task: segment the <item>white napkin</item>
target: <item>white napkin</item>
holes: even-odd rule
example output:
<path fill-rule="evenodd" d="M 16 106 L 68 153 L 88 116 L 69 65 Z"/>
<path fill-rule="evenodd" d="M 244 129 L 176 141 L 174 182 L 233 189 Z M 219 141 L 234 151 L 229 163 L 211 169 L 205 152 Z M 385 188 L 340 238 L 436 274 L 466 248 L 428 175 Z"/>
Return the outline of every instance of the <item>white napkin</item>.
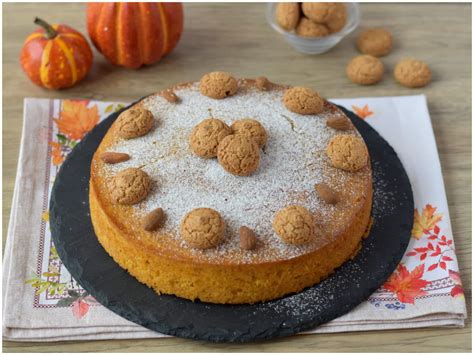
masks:
<path fill-rule="evenodd" d="M 5 340 L 30 341 L 46 341 L 104 339 L 150 338 L 167 336 L 146 329 L 122 318 L 100 305 L 74 281 L 57 256 L 50 237 L 48 218 L 49 194 L 60 164 L 66 155 L 88 130 L 113 111 L 123 107 L 121 103 L 75 100 L 25 99 L 23 132 L 3 269 L 3 335 Z M 455 252 L 447 202 L 435 140 L 424 95 L 399 97 L 336 99 L 332 101 L 358 113 L 390 143 L 399 156 L 411 181 L 415 199 L 415 226 L 409 248 L 397 270 L 387 282 L 366 301 L 347 314 L 306 333 L 319 333 L 427 327 L 463 327 L 466 316 L 466 307 Z"/>

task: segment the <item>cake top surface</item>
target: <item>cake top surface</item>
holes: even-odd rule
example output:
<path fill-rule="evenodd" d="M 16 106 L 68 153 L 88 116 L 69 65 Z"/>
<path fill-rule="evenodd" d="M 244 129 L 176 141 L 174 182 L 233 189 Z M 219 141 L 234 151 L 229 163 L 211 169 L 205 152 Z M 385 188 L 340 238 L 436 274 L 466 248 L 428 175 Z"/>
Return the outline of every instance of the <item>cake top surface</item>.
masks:
<path fill-rule="evenodd" d="M 169 101 L 157 94 L 149 96 L 137 104 L 151 111 L 155 120 L 154 126 L 148 134 L 134 139 L 125 140 L 115 135 L 112 127 L 100 147 L 101 151 L 125 153 L 131 156 L 129 160 L 115 164 L 106 164 L 94 158 L 93 169 L 105 180 L 128 168 L 140 168 L 150 176 L 152 185 L 149 195 L 141 202 L 132 206 L 110 206 L 111 210 L 126 216 L 127 220 L 121 222 L 130 234 L 147 245 L 182 258 L 211 263 L 238 263 L 269 262 L 294 258 L 322 247 L 344 229 L 352 219 L 366 196 L 370 182 L 370 166 L 355 172 L 348 172 L 332 167 L 325 151 L 330 140 L 341 132 L 327 126 L 325 121 L 346 115 L 332 104 L 325 102 L 323 112 L 316 115 L 302 115 L 289 111 L 282 102 L 285 87 L 274 85 L 268 90 L 259 90 L 251 80 L 238 80 L 239 87 L 235 95 L 218 100 L 201 95 L 198 82 L 174 87 L 173 91 L 179 99 L 179 103 Z M 218 118 L 230 126 L 237 120 L 248 118 L 254 119 L 262 124 L 268 135 L 267 141 L 260 153 L 260 166 L 251 176 L 236 176 L 228 173 L 221 167 L 216 159 L 204 159 L 193 154 L 189 146 L 188 138 L 194 126 L 208 118 Z M 224 241 L 217 247 L 204 250 L 191 248 L 180 236 L 179 227 L 185 215 L 193 209 L 201 207 L 212 208 L 220 213 L 226 224 Z M 314 214 L 317 225 L 317 235 L 313 242 L 299 246 L 285 244 L 272 230 L 272 222 L 277 211 L 289 205 L 301 205 Z M 162 208 L 167 216 L 163 226 L 157 233 L 142 232 L 137 221 L 155 208 Z M 242 250 L 239 246 L 239 229 L 242 225 L 252 229 L 258 237 L 257 247 L 253 250 Z M 315 184 L 328 183 L 340 196 L 340 202 L 334 205 L 323 202 L 315 191 Z M 353 126 L 343 134 L 361 136 Z M 105 188 L 98 193 L 106 195 Z"/>

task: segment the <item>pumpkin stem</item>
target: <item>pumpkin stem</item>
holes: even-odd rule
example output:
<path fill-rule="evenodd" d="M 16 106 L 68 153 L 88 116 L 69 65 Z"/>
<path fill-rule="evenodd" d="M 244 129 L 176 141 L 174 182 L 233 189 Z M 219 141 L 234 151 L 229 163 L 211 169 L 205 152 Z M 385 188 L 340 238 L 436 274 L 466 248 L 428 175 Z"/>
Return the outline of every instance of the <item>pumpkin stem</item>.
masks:
<path fill-rule="evenodd" d="M 45 30 L 45 34 L 47 39 L 53 39 L 55 36 L 56 38 L 57 33 L 51 25 L 45 21 L 37 17 L 36 17 L 34 21 L 34 23 L 40 26 Z"/>

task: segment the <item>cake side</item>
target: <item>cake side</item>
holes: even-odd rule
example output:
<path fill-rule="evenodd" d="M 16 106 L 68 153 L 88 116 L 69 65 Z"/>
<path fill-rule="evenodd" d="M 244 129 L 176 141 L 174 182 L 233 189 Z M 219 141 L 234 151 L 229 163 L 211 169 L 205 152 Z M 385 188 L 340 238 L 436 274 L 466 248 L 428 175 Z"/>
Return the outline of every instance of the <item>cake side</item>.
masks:
<path fill-rule="evenodd" d="M 307 287 L 319 282 L 330 275 L 334 270 L 356 254 L 359 250 L 362 237 L 369 225 L 372 202 L 372 190 L 371 187 L 362 208 L 356 215 L 351 225 L 343 232 L 322 248 L 296 258 L 256 264 L 219 264 L 197 263 L 192 260 L 180 259 L 168 254 L 159 253 L 148 245 L 137 240 L 122 229 L 107 215 L 96 194 L 94 184 L 90 185 L 90 204 L 92 220 L 98 240 L 107 252 L 118 264 L 141 282 L 152 288 L 159 294 L 171 294 L 188 299 L 214 303 L 234 304 L 262 302 L 300 291 Z"/>

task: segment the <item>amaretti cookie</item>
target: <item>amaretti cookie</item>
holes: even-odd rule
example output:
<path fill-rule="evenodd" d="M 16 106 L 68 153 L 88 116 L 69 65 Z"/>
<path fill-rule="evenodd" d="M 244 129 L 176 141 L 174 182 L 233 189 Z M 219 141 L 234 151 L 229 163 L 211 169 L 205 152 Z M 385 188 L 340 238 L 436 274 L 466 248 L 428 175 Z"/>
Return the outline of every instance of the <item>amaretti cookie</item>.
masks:
<path fill-rule="evenodd" d="M 392 48 L 392 36 L 390 32 L 384 29 L 380 28 L 374 28 L 363 31 L 358 37 L 356 44 L 360 52 L 377 57 L 385 56 L 385 55 L 389 54 Z"/>
<path fill-rule="evenodd" d="M 407 87 L 411 88 L 415 88 L 422 87 L 428 84 L 431 80 L 431 71 L 428 65 L 423 61 L 411 58 L 400 60 L 395 67 L 394 72 L 394 76 L 397 81 L 401 84 Z"/>
<path fill-rule="evenodd" d="M 362 85 L 371 85 L 376 83 L 380 81 L 383 77 L 384 71 L 384 67 L 382 62 L 377 58 L 373 56 L 369 55 L 361 55 L 353 58 L 348 64 L 346 68 L 346 73 L 349 79 L 355 83 Z"/>
<path fill-rule="evenodd" d="M 296 28 L 300 18 L 300 5 L 297 3 L 278 3 L 276 6 L 276 18 L 277 22 L 280 26 L 286 30 L 290 31 Z"/>

